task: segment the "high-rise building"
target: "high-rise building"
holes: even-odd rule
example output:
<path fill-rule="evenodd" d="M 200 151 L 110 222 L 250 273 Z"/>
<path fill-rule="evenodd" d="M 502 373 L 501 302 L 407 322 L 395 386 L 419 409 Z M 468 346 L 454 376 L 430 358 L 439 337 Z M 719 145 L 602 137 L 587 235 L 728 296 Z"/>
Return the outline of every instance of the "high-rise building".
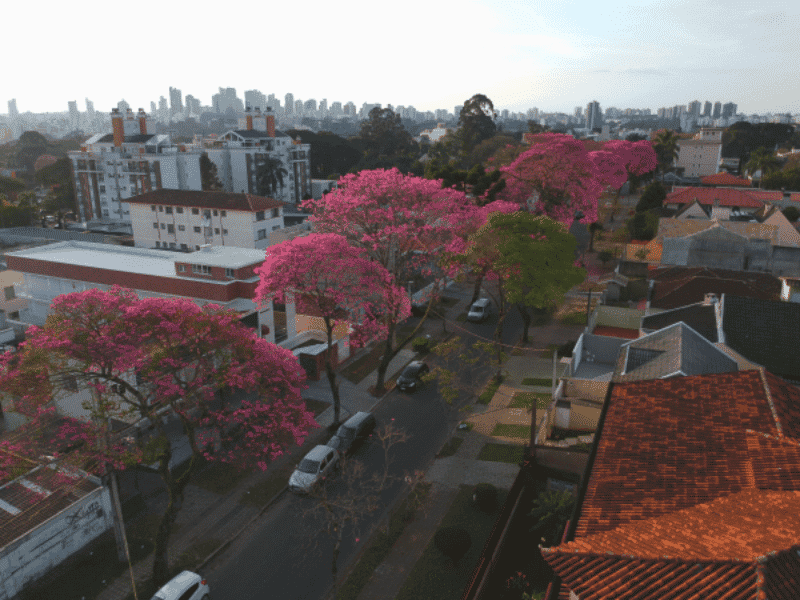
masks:
<path fill-rule="evenodd" d="M 68 101 L 68 107 L 70 122 L 70 126 L 72 130 L 78 129 L 79 125 L 79 113 L 77 105 L 77 101 Z"/>
<path fill-rule="evenodd" d="M 185 97 L 186 105 L 186 110 L 191 114 L 197 116 L 202 112 L 201 104 L 199 99 L 194 97 L 194 96 L 190 94 Z"/>
<path fill-rule="evenodd" d="M 715 119 L 719 118 L 721 116 L 721 112 L 722 106 L 721 102 L 717 101 L 714 105 L 713 113 L 712 118 Z"/>
<path fill-rule="evenodd" d="M 240 113 L 244 111 L 244 104 L 237 96 L 235 88 L 225 88 L 219 87 L 219 93 L 212 96 L 212 105 L 215 112 L 220 113 L 225 113 L 229 111 Z"/>
<path fill-rule="evenodd" d="M 117 107 L 120 113 L 124 115 L 125 114 L 130 110 L 130 106 L 123 98 L 122 100 L 118 102 Z"/>
<path fill-rule="evenodd" d="M 312 117 L 317 110 L 317 103 L 315 99 L 308 99 L 304 104 L 304 113 L 308 114 Z"/>
<path fill-rule="evenodd" d="M 701 106 L 701 101 L 696 100 L 689 103 L 688 108 L 688 113 L 693 116 L 698 117 L 700 116 Z"/>
<path fill-rule="evenodd" d="M 578 106 L 574 108 L 574 116 L 579 119 L 583 119 L 583 111 L 582 107 Z"/>
<path fill-rule="evenodd" d="M 727 118 L 735 115 L 738 107 L 735 103 L 730 102 L 722 105 L 722 117 Z"/>
<path fill-rule="evenodd" d="M 16 118 L 20 115 L 17 108 L 16 99 L 12 99 L 8 101 L 8 113 L 10 118 Z"/>
<path fill-rule="evenodd" d="M 285 96 L 285 112 L 288 114 L 292 113 L 294 109 L 294 95 L 288 92 Z"/>
<path fill-rule="evenodd" d="M 152 115 L 156 115 L 157 113 L 157 106 L 155 102 L 151 100 L 150 105 L 150 112 Z"/>
<path fill-rule="evenodd" d="M 304 112 L 303 109 L 303 101 L 299 99 L 295 101 L 294 106 L 294 111 L 297 115 L 302 116 Z"/>
<path fill-rule="evenodd" d="M 349 116 L 354 117 L 356 114 L 356 109 L 355 104 L 351 101 L 346 103 L 344 107 L 344 113 Z"/>
<path fill-rule="evenodd" d="M 244 94 L 245 98 L 245 108 L 249 107 L 251 108 L 258 108 L 264 111 L 268 106 L 267 99 L 265 95 L 258 90 L 246 90 Z"/>
<path fill-rule="evenodd" d="M 703 116 L 710 117 L 711 115 L 712 107 L 712 103 L 708 101 L 706 101 L 704 105 L 703 114 Z"/>
<path fill-rule="evenodd" d="M 454 108 L 454 115 L 457 121 L 460 119 L 461 110 L 463 109 L 463 105 L 456 105 Z"/>
<path fill-rule="evenodd" d="M 87 97 L 85 100 L 87 115 L 90 120 L 95 118 L 95 109 L 92 101 L 90 101 Z"/>
<path fill-rule="evenodd" d="M 327 113 L 328 112 L 328 108 L 327 99 L 324 99 L 320 101 L 319 106 L 319 110 L 320 116 L 324 117 Z"/>
<path fill-rule="evenodd" d="M 176 88 L 171 87 L 169 88 L 170 106 L 170 111 L 172 115 L 183 112 L 182 91 Z"/>
<path fill-rule="evenodd" d="M 586 113 L 586 127 L 589 129 L 597 128 L 602 126 L 602 113 L 600 105 L 598 101 L 593 101 L 587 104 Z"/>
<path fill-rule="evenodd" d="M 341 102 L 337 101 L 336 101 L 331 104 L 330 113 L 335 116 L 339 116 L 344 113 L 343 112 L 342 106 Z"/>

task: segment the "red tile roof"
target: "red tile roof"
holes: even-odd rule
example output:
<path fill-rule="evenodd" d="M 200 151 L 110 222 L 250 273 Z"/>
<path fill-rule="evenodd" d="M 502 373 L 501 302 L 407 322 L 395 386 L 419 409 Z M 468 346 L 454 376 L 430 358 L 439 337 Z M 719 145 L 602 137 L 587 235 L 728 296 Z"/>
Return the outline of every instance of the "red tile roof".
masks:
<path fill-rule="evenodd" d="M 636 339 L 639 337 L 639 330 L 608 326 L 596 326 L 592 332 L 594 335 L 598 335 L 621 338 Z"/>
<path fill-rule="evenodd" d="M 701 178 L 701 183 L 707 185 L 730 186 L 750 186 L 751 184 L 750 180 L 738 177 L 726 172 L 722 172 L 714 175 L 708 176 Z"/>
<path fill-rule="evenodd" d="M 763 206 L 763 202 L 750 195 L 748 191 L 724 188 L 713 188 L 692 187 L 669 193 L 664 201 L 664 205 L 683 204 L 691 203 L 696 198 L 701 205 L 713 205 L 718 200 L 720 206 L 755 208 L 759 208 Z"/>
<path fill-rule="evenodd" d="M 592 471 L 588 479 L 573 540 L 555 548 L 541 550 L 544 557 L 562 580 L 563 586 L 576 592 L 582 600 L 607 598 L 644 599 L 747 598 L 796 599 L 800 581 L 800 470 L 800 390 L 767 373 L 752 371 L 613 384 L 601 423 Z"/>
<path fill-rule="evenodd" d="M 781 284 L 779 278 L 766 273 L 734 271 L 702 267 L 660 266 L 648 273 L 648 279 L 654 280 L 651 302 L 653 308 L 671 309 L 703 301 L 706 293 L 715 293 L 719 299 L 723 293 L 739 296 L 758 298 L 766 300 L 777 300 L 780 294 Z"/>
<path fill-rule="evenodd" d="M 252 212 L 277 208 L 284 206 L 283 202 L 271 198 L 242 193 L 232 193 L 216 191 L 204 191 L 182 190 L 160 189 L 135 196 L 125 200 L 125 202 L 137 204 L 165 205 L 204 208 L 213 208 L 225 210 L 236 210 Z"/>

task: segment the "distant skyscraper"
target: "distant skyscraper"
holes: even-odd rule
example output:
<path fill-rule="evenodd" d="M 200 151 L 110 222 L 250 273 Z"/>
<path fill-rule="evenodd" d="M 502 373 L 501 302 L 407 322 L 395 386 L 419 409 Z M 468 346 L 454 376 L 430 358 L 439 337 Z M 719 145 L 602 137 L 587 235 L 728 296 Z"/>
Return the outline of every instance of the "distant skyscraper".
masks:
<path fill-rule="evenodd" d="M 299 99 L 295 101 L 294 106 L 294 112 L 299 115 L 303 115 L 303 101 Z"/>
<path fill-rule="evenodd" d="M 503 109 L 500 115 L 503 120 L 508 120 L 510 114 L 508 109 Z M 437 115 L 437 120 L 439 117 L 437 113 Z"/>
<path fill-rule="evenodd" d="M 286 113 L 292 113 L 294 109 L 294 98 L 293 94 L 289 93 L 288 92 L 285 96 L 285 107 Z"/>
<path fill-rule="evenodd" d="M 157 106 L 155 102 L 151 100 L 150 105 L 150 111 L 151 115 L 155 116 L 157 112 Z"/>
<path fill-rule="evenodd" d="M 602 113 L 600 105 L 598 101 L 593 101 L 588 104 L 586 110 L 586 127 L 589 129 L 593 129 L 602 126 Z"/>
<path fill-rule="evenodd" d="M 319 106 L 319 111 L 321 116 L 326 116 L 324 115 L 328 113 L 328 108 L 327 99 L 324 99 L 320 101 Z"/>
<path fill-rule="evenodd" d="M 712 102 L 706 101 L 704 105 L 703 114 L 703 116 L 711 117 L 712 106 Z"/>
<path fill-rule="evenodd" d="M 337 101 L 336 101 L 331 104 L 331 106 L 330 111 L 332 115 L 341 115 L 343 112 L 342 106 L 341 102 Z"/>
<path fill-rule="evenodd" d="M 317 108 L 317 101 L 314 99 L 308 99 L 304 104 L 304 112 L 312 115 L 316 112 Z"/>
<path fill-rule="evenodd" d="M 122 100 L 118 102 L 117 107 L 120 113 L 124 115 L 127 113 L 128 109 L 130 109 L 130 105 L 123 99 Z"/>
<path fill-rule="evenodd" d="M 16 118 L 20 115 L 17 108 L 16 99 L 12 99 L 8 101 L 8 113 L 10 118 Z"/>
<path fill-rule="evenodd" d="M 201 113 L 201 109 L 200 100 L 189 94 L 185 99 L 186 110 L 193 115 L 198 115 Z"/>
<path fill-rule="evenodd" d="M 79 125 L 79 113 L 77 105 L 77 101 L 68 101 L 68 108 L 70 120 L 70 125 L 73 130 L 78 129 Z"/>
<path fill-rule="evenodd" d="M 730 102 L 732 103 L 727 103 L 722 106 L 722 117 L 727 118 L 735 115 L 737 111 L 737 104 Z"/>
<path fill-rule="evenodd" d="M 715 119 L 719 118 L 721 115 L 721 110 L 722 106 L 721 102 L 717 101 L 714 105 L 713 113 L 712 117 Z"/>
<path fill-rule="evenodd" d="M 228 112 L 230 110 L 238 113 L 244 111 L 244 103 L 237 97 L 235 88 L 224 88 L 220 87 L 218 94 L 213 95 L 212 100 L 212 105 L 215 112 L 222 113 Z"/>
<path fill-rule="evenodd" d="M 182 113 L 183 111 L 182 93 L 179 89 L 170 87 L 169 90 L 170 102 L 171 114 Z"/>
<path fill-rule="evenodd" d="M 689 103 L 688 108 L 688 113 L 693 116 L 698 117 L 700 116 L 701 106 L 701 101 L 696 100 Z"/>
<path fill-rule="evenodd" d="M 461 110 L 463 109 L 463 105 L 456 105 L 454 108 L 454 114 L 457 121 L 460 117 Z"/>
<path fill-rule="evenodd" d="M 258 90 L 246 90 L 244 94 L 245 96 L 245 107 L 258 108 L 262 111 L 266 109 L 268 105 L 266 96 Z"/>
<path fill-rule="evenodd" d="M 94 107 L 93 102 L 86 98 L 85 100 L 87 115 L 89 119 L 93 119 L 95 116 L 95 111 Z"/>
<path fill-rule="evenodd" d="M 582 107 L 578 106 L 574 108 L 574 116 L 579 119 L 583 119 L 583 111 Z"/>

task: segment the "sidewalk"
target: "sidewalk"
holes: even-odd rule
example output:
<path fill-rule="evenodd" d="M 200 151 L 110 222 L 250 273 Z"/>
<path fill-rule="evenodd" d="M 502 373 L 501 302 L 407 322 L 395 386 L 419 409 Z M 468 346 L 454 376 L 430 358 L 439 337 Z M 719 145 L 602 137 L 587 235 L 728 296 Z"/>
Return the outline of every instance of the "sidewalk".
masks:
<path fill-rule="evenodd" d="M 239 503 L 239 498 L 251 487 L 267 477 L 271 470 L 298 463 L 307 448 L 294 448 L 271 465 L 266 473 L 256 473 L 240 482 L 223 497 L 191 484 L 187 486 L 184 502 L 175 521 L 179 528 L 170 538 L 170 558 L 171 562 L 198 543 L 210 539 L 231 541 L 255 519 L 281 497 L 285 489 L 264 506 L 260 508 Z M 373 372 L 356 385 L 342 377 L 338 377 L 343 420 L 358 411 L 370 411 L 383 398 L 374 398 L 368 389 L 376 384 L 377 372 Z M 124 600 L 132 591 L 128 570 L 112 582 L 97 596 L 97 600 Z M 303 397 L 332 403 L 332 393 L 327 379 L 324 375 L 317 381 L 307 381 L 308 388 L 301 393 Z M 456 316 L 465 310 L 472 293 L 471 286 L 460 286 L 456 284 L 446 292 L 447 296 L 459 298 L 459 302 L 448 310 L 448 318 L 454 320 Z M 385 378 L 390 379 L 416 356 L 412 350 L 403 348 L 390 362 Z M 322 440 L 326 435 L 326 428 L 333 423 L 333 405 L 317 416 L 316 420 L 320 428 L 313 430 L 308 440 Z M 134 564 L 134 575 L 137 580 L 147 580 L 152 572 L 152 557 Z M 441 323 L 438 319 L 424 322 L 420 334 L 441 332 Z M 205 559 L 198 569 L 202 568 L 210 559 Z M 444 503 L 445 512 L 450 503 Z M 350 360 L 358 360 L 358 354 Z"/>

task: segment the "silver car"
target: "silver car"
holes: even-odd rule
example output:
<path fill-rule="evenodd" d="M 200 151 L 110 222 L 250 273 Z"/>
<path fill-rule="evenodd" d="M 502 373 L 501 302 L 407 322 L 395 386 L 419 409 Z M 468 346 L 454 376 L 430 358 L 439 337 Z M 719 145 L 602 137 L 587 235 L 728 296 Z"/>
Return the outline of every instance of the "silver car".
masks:
<path fill-rule="evenodd" d="M 168 582 L 158 590 L 151 600 L 210 600 L 210 590 L 205 579 L 193 572 L 189 571 L 183 571 Z"/>
<path fill-rule="evenodd" d="M 339 453 L 336 449 L 323 445 L 318 445 L 310 451 L 300 463 L 292 475 L 289 481 L 289 488 L 292 492 L 299 493 L 305 493 L 309 491 L 313 485 L 323 478 L 338 465 L 339 459 Z"/>

